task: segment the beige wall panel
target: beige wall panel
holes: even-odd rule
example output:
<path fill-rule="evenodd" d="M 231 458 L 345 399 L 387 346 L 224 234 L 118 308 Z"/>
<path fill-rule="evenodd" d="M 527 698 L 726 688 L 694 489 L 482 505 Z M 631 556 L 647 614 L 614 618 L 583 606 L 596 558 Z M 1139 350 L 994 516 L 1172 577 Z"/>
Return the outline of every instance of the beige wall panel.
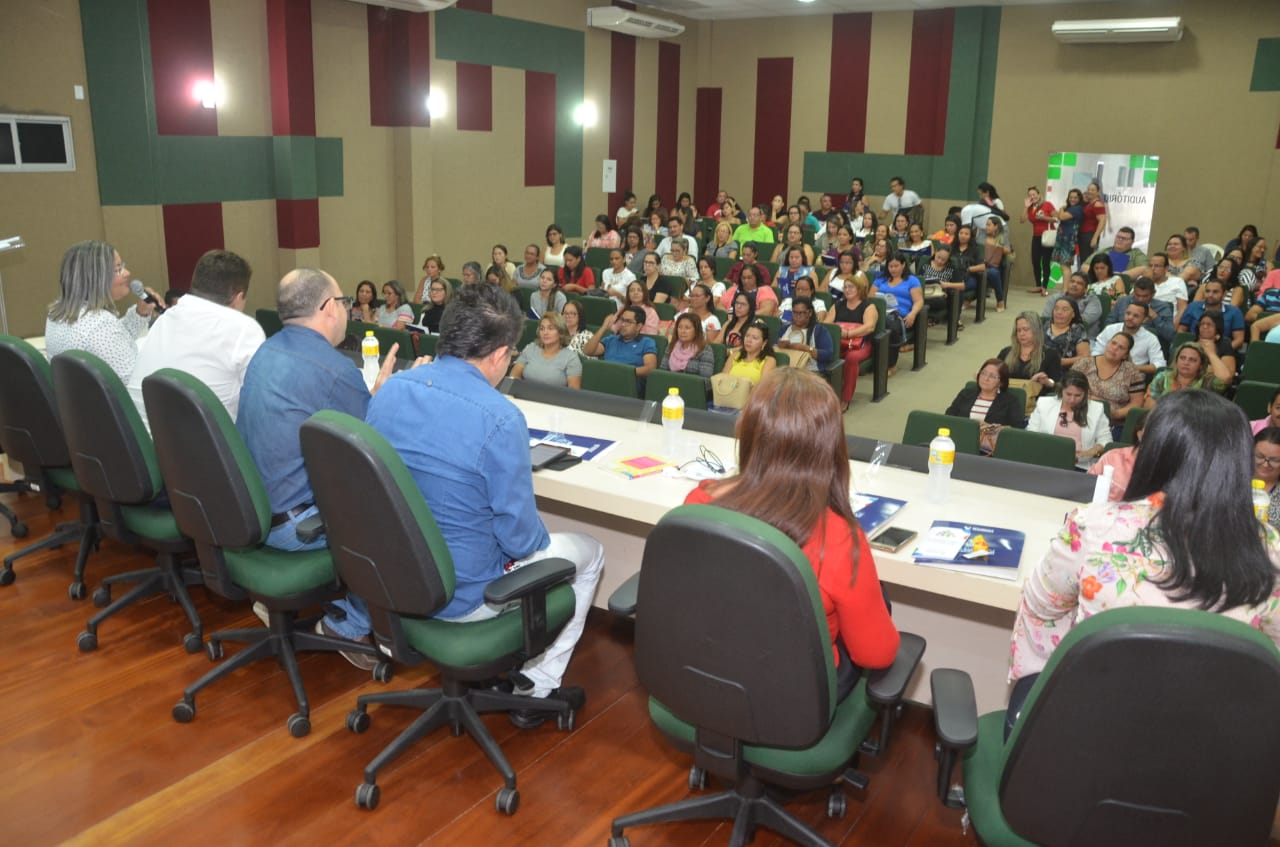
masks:
<path fill-rule="evenodd" d="M 161 293 L 171 286 L 168 276 L 164 237 L 163 213 L 161 206 L 101 206 L 101 212 L 106 240 L 114 246 L 126 263 L 133 277 L 140 279 L 149 287 Z M 55 266 L 54 274 L 55 284 L 57 271 Z"/>
<path fill-rule="evenodd" d="M 60 262 L 65 249 L 77 241 L 105 237 L 98 195 L 96 162 L 88 100 L 74 100 L 73 85 L 86 85 L 78 2 L 71 0 L 11 0 L 0 5 L 4 10 L 4 22 L 0 26 L 0 112 L 70 116 L 77 171 L 56 173 L 0 174 L 0 238 L 22 236 L 27 247 L 0 255 L 9 332 L 22 336 L 43 335 L 45 306 L 57 296 Z"/>
<path fill-rule="evenodd" d="M 269 56 L 265 4 L 260 0 L 218 0 L 211 4 L 211 12 L 215 78 L 222 86 L 226 97 L 217 109 L 218 135 L 260 136 L 272 134 Z"/>
<path fill-rule="evenodd" d="M 867 100 L 867 113 L 866 150 L 871 153 L 900 155 L 904 152 L 913 14 L 909 13 L 891 12 L 878 12 L 873 14 L 870 56 L 870 73 Z M 881 200 L 888 187 L 869 185 L 866 192 Z"/>
<path fill-rule="evenodd" d="M 260 200 L 223 203 L 224 242 L 227 249 L 244 257 L 254 269 L 246 301 L 246 313 L 251 314 L 258 308 L 275 309 L 274 285 L 292 265 L 281 268 L 282 252 L 278 247 L 275 200 Z"/>

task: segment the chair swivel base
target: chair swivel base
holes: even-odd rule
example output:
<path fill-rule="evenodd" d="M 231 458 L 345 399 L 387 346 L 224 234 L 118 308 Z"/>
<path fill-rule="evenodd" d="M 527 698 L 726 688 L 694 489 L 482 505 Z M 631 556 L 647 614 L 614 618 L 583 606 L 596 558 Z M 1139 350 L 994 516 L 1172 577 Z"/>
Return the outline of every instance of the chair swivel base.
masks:
<path fill-rule="evenodd" d="M 359 653 L 385 659 L 374 646 L 314 633 L 311 629 L 319 617 L 295 620 L 296 612 L 271 609 L 269 613 L 269 626 L 226 630 L 211 634 L 205 647 L 206 654 L 212 663 L 223 658 L 223 642 L 228 641 L 247 644 L 246 648 L 210 671 L 184 690 L 183 697 L 173 708 L 172 717 L 180 723 L 190 722 L 196 715 L 195 695 L 201 690 L 225 676 L 260 659 L 275 657 L 288 677 L 298 704 L 298 711 L 288 718 L 286 725 L 292 737 L 301 738 L 310 733 L 309 704 L 296 657 L 298 651 Z M 393 671 L 389 661 L 381 661 L 373 670 L 372 677 L 379 682 L 390 681 Z"/>
<path fill-rule="evenodd" d="M 68 588 L 68 596 L 74 600 L 80 600 L 87 596 L 84 574 L 89 554 L 97 550 L 100 539 L 96 521 L 90 516 L 87 520 L 82 507 L 82 519 L 78 521 L 59 522 L 50 535 L 5 557 L 0 572 L 0 586 L 9 586 L 17 579 L 12 565 L 22 557 L 47 549 L 53 549 L 78 541 L 78 549 L 73 579 Z"/>
<path fill-rule="evenodd" d="M 411 746 L 447 723 L 456 738 L 465 731 L 480 748 L 503 778 L 505 784 L 496 797 L 496 810 L 508 815 L 515 814 L 519 804 L 516 773 L 479 717 L 482 713 L 531 709 L 556 715 L 558 728 L 568 731 L 573 729 L 575 712 L 567 701 L 549 698 L 538 698 L 489 689 L 473 688 L 464 681 L 445 677 L 443 688 L 380 693 L 359 696 L 355 709 L 347 715 L 346 725 L 353 733 L 364 733 L 371 723 L 367 709 L 372 704 L 409 707 L 425 710 L 420 716 L 366 766 L 363 783 L 357 788 L 355 798 L 357 807 L 371 810 L 377 806 L 380 794 L 376 781 L 377 772 L 408 750 Z"/>
<path fill-rule="evenodd" d="M 201 621 L 187 590 L 188 586 L 204 584 L 199 569 L 181 566 L 173 556 L 162 554 L 156 567 L 107 576 L 93 595 L 94 605 L 103 609 L 88 620 L 87 629 L 78 636 L 77 645 L 82 652 L 91 652 L 98 647 L 97 629 L 103 621 L 130 606 L 155 595 L 166 594 L 181 606 L 193 629 L 183 637 L 183 645 L 188 653 L 199 653 L 203 645 L 203 633 Z M 137 583 L 125 595 L 111 601 L 111 585 Z"/>
<path fill-rule="evenodd" d="M 5 505 L 0 504 L 0 517 L 8 521 L 10 525 L 11 534 L 16 538 L 22 538 L 26 536 L 28 532 L 28 527 L 23 523 L 19 519 L 15 513 Z"/>
<path fill-rule="evenodd" d="M 786 810 L 778 799 L 770 795 L 763 782 L 747 774 L 733 789 L 710 795 L 690 798 L 617 818 L 612 823 L 609 847 L 629 847 L 630 841 L 622 834 L 625 828 L 650 824 L 697 820 L 732 819 L 734 824 L 729 841 L 730 847 L 742 847 L 752 840 L 757 829 L 764 826 L 794 843 L 808 847 L 831 847 L 831 843 Z M 827 808 L 828 817 L 843 818 L 846 809 L 845 798 L 839 787 L 834 787 L 829 796 Z M 691 786 L 695 780 L 691 772 Z"/>

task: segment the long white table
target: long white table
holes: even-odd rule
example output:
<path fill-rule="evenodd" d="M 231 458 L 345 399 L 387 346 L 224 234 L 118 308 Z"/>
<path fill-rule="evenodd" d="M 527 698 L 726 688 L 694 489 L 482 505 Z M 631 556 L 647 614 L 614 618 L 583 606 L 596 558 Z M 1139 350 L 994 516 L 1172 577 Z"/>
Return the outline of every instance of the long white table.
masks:
<path fill-rule="evenodd" d="M 867 463 L 851 461 L 854 488 L 863 493 L 890 496 L 908 501 L 891 523 L 923 533 L 935 519 L 973 522 L 1020 529 L 1027 537 L 1016 582 L 916 565 L 910 559 L 910 545 L 898 553 L 873 551 L 880 578 L 889 588 L 894 620 L 901 629 L 918 633 L 928 640 L 922 670 L 907 693 L 913 701 L 929 703 L 928 670 L 939 667 L 959 667 L 972 673 L 980 711 L 1001 708 L 1006 703 L 1009 639 L 1024 577 L 1040 560 L 1074 502 L 954 479 L 947 502 L 939 505 L 925 503 L 926 475 L 886 465 L 874 470 Z M 664 454 L 661 425 L 511 398 L 525 415 L 530 427 L 609 439 L 617 442 L 604 457 L 560 472 L 545 470 L 534 474 L 534 489 L 546 523 L 551 531 L 582 531 L 596 536 L 607 548 L 606 568 L 595 603 L 603 606 L 611 592 L 639 569 L 647 532 L 671 508 L 680 504 L 696 482 L 658 475 L 629 480 L 603 469 L 600 465 L 638 453 Z M 722 436 L 684 431 L 682 458 L 690 458 L 700 444 L 730 463 L 736 459 L 735 441 Z"/>

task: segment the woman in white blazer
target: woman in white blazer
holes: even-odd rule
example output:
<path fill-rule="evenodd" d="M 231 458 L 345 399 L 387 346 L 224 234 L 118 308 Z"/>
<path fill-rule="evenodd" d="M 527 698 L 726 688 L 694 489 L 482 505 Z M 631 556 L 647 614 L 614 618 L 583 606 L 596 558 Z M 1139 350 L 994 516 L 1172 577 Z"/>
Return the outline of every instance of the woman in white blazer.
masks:
<path fill-rule="evenodd" d="M 1109 422 L 1100 401 L 1088 400 L 1089 386 L 1087 378 L 1080 371 L 1068 370 L 1059 381 L 1055 395 L 1038 399 L 1027 427 L 1029 431 L 1071 438 L 1076 444 L 1077 467 L 1087 469 L 1112 440 Z"/>

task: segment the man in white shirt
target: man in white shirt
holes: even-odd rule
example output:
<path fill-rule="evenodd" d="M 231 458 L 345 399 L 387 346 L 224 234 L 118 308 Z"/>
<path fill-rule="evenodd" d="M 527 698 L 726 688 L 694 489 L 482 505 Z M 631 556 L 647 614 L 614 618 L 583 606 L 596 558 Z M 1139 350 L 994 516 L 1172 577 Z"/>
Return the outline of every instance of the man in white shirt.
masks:
<path fill-rule="evenodd" d="M 697 240 L 692 236 L 683 234 L 684 220 L 678 216 L 672 215 L 668 221 L 668 234 L 657 246 L 656 251 L 660 257 L 665 256 L 670 252 L 671 242 L 683 238 L 688 248 L 686 255 L 697 257 L 699 254 Z"/>
<path fill-rule="evenodd" d="M 917 193 L 906 189 L 902 177 L 892 177 L 890 183 L 891 192 L 886 197 L 882 208 L 888 215 L 888 220 L 892 221 L 898 212 L 909 213 L 914 208 L 920 205 L 921 200 Z"/>
<path fill-rule="evenodd" d="M 1175 327 L 1179 322 L 1188 302 L 1188 290 L 1184 279 L 1168 275 L 1168 255 L 1163 252 L 1155 252 L 1149 259 L 1148 266 L 1152 280 L 1155 285 L 1155 299 L 1170 303 L 1174 310 L 1174 321 Z"/>
<path fill-rule="evenodd" d="M 1157 336 L 1144 327 L 1148 307 L 1131 302 L 1125 310 L 1122 322 L 1110 325 L 1103 329 L 1093 343 L 1091 351 L 1093 355 L 1101 355 L 1112 337 L 1122 331 L 1129 333 L 1134 339 L 1134 344 L 1129 357 L 1139 371 L 1149 376 L 1167 364 Z"/>
<path fill-rule="evenodd" d="M 145 425 L 150 429 L 142 393 L 143 379 L 161 368 L 173 368 L 187 372 L 204 382 L 226 407 L 232 419 L 236 418 L 241 388 L 249 362 L 266 337 L 258 322 L 242 313 L 252 271 L 248 263 L 234 252 L 213 250 L 203 255 L 196 264 L 189 293 L 157 320 L 141 343 L 136 363 L 126 385 Z"/>

